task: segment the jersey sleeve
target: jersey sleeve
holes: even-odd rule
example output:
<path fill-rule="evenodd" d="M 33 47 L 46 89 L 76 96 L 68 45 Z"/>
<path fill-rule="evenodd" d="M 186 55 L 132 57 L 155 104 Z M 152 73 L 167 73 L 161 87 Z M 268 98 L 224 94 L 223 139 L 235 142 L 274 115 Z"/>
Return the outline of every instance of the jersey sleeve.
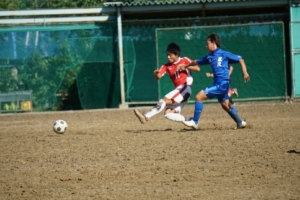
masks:
<path fill-rule="evenodd" d="M 196 60 L 196 61 L 198 65 L 204 65 L 209 64 L 209 62 L 207 58 L 207 56 L 204 57 Z"/>
<path fill-rule="evenodd" d="M 159 73 L 163 76 L 164 76 L 167 70 L 167 69 L 166 65 L 162 65 L 159 70 Z"/>
<path fill-rule="evenodd" d="M 243 58 L 239 55 L 233 54 L 229 52 L 225 52 L 225 55 L 228 60 L 229 65 L 230 64 L 237 63 Z"/>
<path fill-rule="evenodd" d="M 184 57 L 184 64 L 188 64 L 192 62 L 193 61 L 189 58 L 187 57 Z"/>

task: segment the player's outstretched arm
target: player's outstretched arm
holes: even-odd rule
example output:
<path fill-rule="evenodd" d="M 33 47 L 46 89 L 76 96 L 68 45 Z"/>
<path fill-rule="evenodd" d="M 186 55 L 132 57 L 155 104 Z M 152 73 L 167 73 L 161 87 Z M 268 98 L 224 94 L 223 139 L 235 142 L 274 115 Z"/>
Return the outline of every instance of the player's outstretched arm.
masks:
<path fill-rule="evenodd" d="M 190 70 L 193 71 L 200 72 L 200 67 L 197 65 L 195 65 L 193 66 L 186 67 Z"/>
<path fill-rule="evenodd" d="M 197 60 L 192 60 L 191 63 L 187 64 L 182 64 L 178 65 L 177 70 L 178 71 L 182 71 L 191 66 L 194 66 L 199 64 L 195 61 Z"/>
<path fill-rule="evenodd" d="M 240 59 L 239 62 L 242 68 L 243 75 L 244 81 L 245 83 L 249 81 L 250 81 L 250 77 L 247 71 L 247 68 L 245 63 L 243 59 Z"/>

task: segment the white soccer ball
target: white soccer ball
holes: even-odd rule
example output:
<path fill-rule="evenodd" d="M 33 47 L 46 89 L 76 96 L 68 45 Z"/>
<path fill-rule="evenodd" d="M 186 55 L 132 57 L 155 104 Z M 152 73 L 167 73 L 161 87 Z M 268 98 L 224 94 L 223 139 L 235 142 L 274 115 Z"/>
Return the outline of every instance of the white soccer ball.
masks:
<path fill-rule="evenodd" d="M 53 125 L 53 129 L 55 133 L 62 134 L 66 132 L 68 127 L 67 123 L 63 120 L 57 120 Z"/>

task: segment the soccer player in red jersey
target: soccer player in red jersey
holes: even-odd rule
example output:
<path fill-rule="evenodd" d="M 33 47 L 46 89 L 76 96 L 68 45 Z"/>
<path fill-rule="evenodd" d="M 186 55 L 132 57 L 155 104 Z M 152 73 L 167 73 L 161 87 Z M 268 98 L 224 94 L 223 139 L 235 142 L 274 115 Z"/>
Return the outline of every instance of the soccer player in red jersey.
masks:
<path fill-rule="evenodd" d="M 142 114 L 136 109 L 133 111 L 142 124 L 144 124 L 152 117 L 156 115 L 165 109 L 164 115 L 167 119 L 178 122 L 189 120 L 190 118 L 184 116 L 180 114 L 181 110 L 188 101 L 192 92 L 191 91 L 191 86 L 193 82 L 193 79 L 191 71 L 195 71 L 199 72 L 200 70 L 198 65 L 189 66 L 186 70 L 178 71 L 177 68 L 179 64 L 187 64 L 191 63 L 191 59 L 184 57 L 180 57 L 181 50 L 180 46 L 173 42 L 168 45 L 166 50 L 168 62 L 160 67 L 161 68 L 154 71 L 154 77 L 158 80 L 160 79 L 167 73 L 174 85 L 175 89 L 166 94 L 151 110 L 144 114 Z"/>

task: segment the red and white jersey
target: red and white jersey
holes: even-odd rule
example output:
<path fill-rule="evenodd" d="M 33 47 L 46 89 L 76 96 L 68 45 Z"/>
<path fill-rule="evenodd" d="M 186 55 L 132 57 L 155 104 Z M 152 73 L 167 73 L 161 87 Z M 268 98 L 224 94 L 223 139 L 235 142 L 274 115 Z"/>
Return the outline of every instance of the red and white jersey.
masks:
<path fill-rule="evenodd" d="M 166 73 L 168 73 L 175 87 L 179 87 L 178 86 L 183 84 L 192 85 L 193 81 L 193 78 L 191 73 L 189 69 L 188 69 L 181 71 L 177 71 L 177 66 L 180 64 L 187 64 L 191 63 L 191 60 L 189 58 L 185 57 L 181 58 L 179 57 L 178 61 L 177 61 L 173 63 L 167 63 L 161 66 L 159 71 L 162 76 Z"/>

